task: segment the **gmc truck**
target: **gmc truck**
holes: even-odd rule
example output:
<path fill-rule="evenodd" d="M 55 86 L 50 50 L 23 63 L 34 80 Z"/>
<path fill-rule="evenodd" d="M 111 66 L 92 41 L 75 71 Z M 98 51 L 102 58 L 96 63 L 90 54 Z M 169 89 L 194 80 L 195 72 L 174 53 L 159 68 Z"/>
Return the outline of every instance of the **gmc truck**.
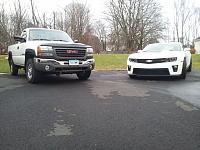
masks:
<path fill-rule="evenodd" d="M 54 74 L 58 75 L 63 74 L 76 74 L 79 80 L 87 80 L 90 76 L 91 72 L 94 68 L 95 64 L 95 60 L 93 58 L 93 51 L 92 47 L 84 44 L 74 42 L 69 36 L 68 34 L 62 31 L 43 28 L 28 28 L 22 31 L 21 36 L 14 36 L 16 44 L 12 45 L 8 47 L 8 60 L 10 68 L 11 75 L 18 75 L 18 69 L 24 68 L 27 80 L 31 83 L 37 83 L 43 74 Z"/>

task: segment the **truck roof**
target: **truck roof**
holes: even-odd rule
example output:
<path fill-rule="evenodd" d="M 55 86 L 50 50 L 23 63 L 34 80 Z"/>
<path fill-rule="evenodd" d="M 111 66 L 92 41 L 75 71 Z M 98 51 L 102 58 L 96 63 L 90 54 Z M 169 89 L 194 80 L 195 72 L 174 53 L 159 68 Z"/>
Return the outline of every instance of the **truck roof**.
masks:
<path fill-rule="evenodd" d="M 60 31 L 62 30 L 51 29 L 45 28 L 41 28 L 37 27 L 39 28 L 36 27 L 34 28 L 29 28 L 23 29 L 27 31 L 27 30 L 36 29 L 49 30 Z"/>

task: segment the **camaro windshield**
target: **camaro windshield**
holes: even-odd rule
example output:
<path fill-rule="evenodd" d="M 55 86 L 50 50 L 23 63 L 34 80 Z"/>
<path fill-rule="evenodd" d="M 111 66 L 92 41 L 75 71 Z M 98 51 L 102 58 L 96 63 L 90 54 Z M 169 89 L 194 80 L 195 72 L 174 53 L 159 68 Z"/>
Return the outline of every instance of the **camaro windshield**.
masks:
<path fill-rule="evenodd" d="M 29 39 L 30 41 L 39 40 L 55 41 L 61 41 L 72 42 L 72 40 L 67 33 L 60 31 L 54 30 L 38 29 L 31 29 L 30 32 Z"/>
<path fill-rule="evenodd" d="M 168 51 L 181 51 L 181 49 L 179 45 L 177 44 L 165 44 L 158 43 L 154 44 L 151 44 L 147 46 L 142 50 L 145 52 L 153 52 Z"/>

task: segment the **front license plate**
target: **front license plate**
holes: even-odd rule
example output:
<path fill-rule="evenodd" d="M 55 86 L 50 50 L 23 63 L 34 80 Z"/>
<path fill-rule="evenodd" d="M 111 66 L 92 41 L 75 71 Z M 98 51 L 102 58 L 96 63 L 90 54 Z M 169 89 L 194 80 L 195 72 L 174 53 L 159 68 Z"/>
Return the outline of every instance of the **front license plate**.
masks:
<path fill-rule="evenodd" d="M 69 65 L 79 65 L 79 60 L 69 60 Z"/>

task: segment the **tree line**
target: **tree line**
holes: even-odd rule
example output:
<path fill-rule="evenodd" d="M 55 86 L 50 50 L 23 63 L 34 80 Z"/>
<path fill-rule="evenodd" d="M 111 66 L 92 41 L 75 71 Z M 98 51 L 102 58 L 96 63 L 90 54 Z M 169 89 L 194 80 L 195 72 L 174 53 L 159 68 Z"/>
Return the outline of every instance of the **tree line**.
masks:
<path fill-rule="evenodd" d="M 148 44 L 158 42 L 159 39 L 166 39 L 166 34 L 164 34 L 169 28 L 168 23 L 164 19 L 161 13 L 161 5 L 155 0 L 109 0 L 106 6 L 105 18 L 94 21 L 92 21 L 90 8 L 85 4 L 75 1 L 65 6 L 61 11 L 53 11 L 49 14 L 40 12 L 33 0 L 28 1 L 29 8 L 19 0 L 13 0 L 12 4 L 13 8 L 10 12 L 6 11 L 5 5 L 1 2 L 0 7 L 0 50 L 6 50 L 7 46 L 14 43 L 13 38 L 14 35 L 19 35 L 23 29 L 30 27 L 41 27 L 61 30 L 67 32 L 72 38 L 74 40 L 93 46 L 96 53 L 109 49 L 113 51 L 127 51 L 131 52 L 143 48 Z M 198 37 L 198 26 L 200 22 L 200 12 L 198 8 L 193 12 L 189 9 L 185 10 L 186 6 L 186 0 L 179 0 L 174 5 L 176 12 L 174 19 L 173 29 L 174 41 L 185 41 L 193 35 L 193 37 Z M 190 36 L 188 34 L 186 25 L 190 27 Z"/>

